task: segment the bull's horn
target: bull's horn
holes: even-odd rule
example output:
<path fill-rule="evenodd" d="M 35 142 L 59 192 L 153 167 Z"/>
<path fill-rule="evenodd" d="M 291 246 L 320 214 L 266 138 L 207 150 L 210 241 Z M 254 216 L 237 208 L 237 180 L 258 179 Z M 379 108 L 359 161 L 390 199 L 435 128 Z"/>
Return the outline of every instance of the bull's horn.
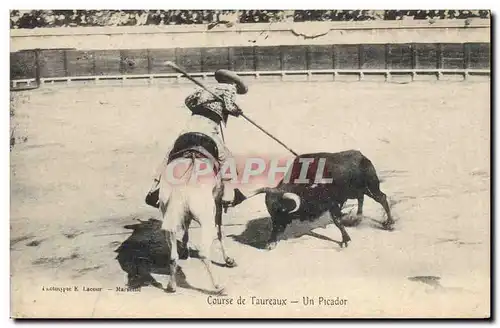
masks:
<path fill-rule="evenodd" d="M 246 195 L 246 199 L 248 199 L 263 193 L 276 193 L 277 191 L 277 189 L 276 188 L 264 187 L 258 189 L 251 194 L 247 196 Z"/>
<path fill-rule="evenodd" d="M 297 211 L 299 209 L 301 202 L 300 198 L 297 194 L 288 192 L 287 192 L 283 194 L 283 198 L 289 199 L 294 201 L 296 205 L 296 207 L 291 211 L 288 213 L 293 213 Z"/>

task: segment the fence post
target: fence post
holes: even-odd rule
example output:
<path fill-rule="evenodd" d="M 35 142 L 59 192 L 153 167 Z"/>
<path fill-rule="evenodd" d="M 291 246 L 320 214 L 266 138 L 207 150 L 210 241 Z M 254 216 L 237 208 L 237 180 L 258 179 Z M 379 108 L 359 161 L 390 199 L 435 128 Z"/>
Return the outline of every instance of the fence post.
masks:
<path fill-rule="evenodd" d="M 228 57 L 228 69 L 233 71 L 234 69 L 234 57 L 233 48 L 229 46 L 227 47 Z"/>
<path fill-rule="evenodd" d="M 392 67 L 392 63 L 393 62 L 389 63 L 390 53 L 390 44 L 387 44 L 387 42 L 384 46 L 384 60 L 386 72 L 385 76 L 386 80 L 386 82 L 389 82 L 391 79 L 392 78 L 390 73 L 388 69 L 391 67 Z"/>
<path fill-rule="evenodd" d="M 176 47 L 174 50 L 174 60 L 175 64 L 179 65 L 178 50 L 179 48 Z"/>
<path fill-rule="evenodd" d="M 337 66 L 338 68 L 337 62 L 336 47 L 335 45 L 331 45 L 330 52 L 331 50 L 331 61 L 332 69 L 336 70 Z M 335 70 L 332 77 L 333 81 L 336 81 L 337 77 L 337 73 Z"/>
<path fill-rule="evenodd" d="M 471 52 L 471 44 L 469 43 L 465 43 L 463 44 L 464 50 L 464 69 L 468 69 L 470 68 Z"/>
<path fill-rule="evenodd" d="M 148 49 L 146 50 L 147 56 L 147 62 L 148 70 L 148 74 L 152 74 L 152 62 L 151 53 L 150 49 Z"/>
<path fill-rule="evenodd" d="M 438 43 L 437 46 L 437 54 L 436 52 L 437 60 L 437 69 L 440 70 L 443 68 L 444 64 L 443 53 L 443 49 L 444 47 L 442 43 Z M 437 76 L 437 77 L 439 81 L 442 77 L 442 73 L 439 70 Z"/>
<path fill-rule="evenodd" d="M 470 64 L 470 60 L 471 54 L 470 43 L 464 43 L 463 46 L 464 58 L 463 67 L 465 71 L 464 72 L 464 80 L 467 80 L 469 77 L 468 68 L 469 70 Z"/>
<path fill-rule="evenodd" d="M 413 43 L 410 45 L 411 49 L 411 67 L 414 71 L 417 67 L 418 63 L 418 56 L 417 47 L 416 43 Z"/>
<path fill-rule="evenodd" d="M 365 60 L 364 46 L 362 44 L 358 44 L 358 69 L 360 69 L 361 70 L 364 64 Z"/>
<path fill-rule="evenodd" d="M 389 64 L 390 52 L 390 44 L 385 44 L 384 46 L 385 50 L 384 55 L 384 59 L 385 65 L 384 65 L 386 70 L 390 68 L 392 66 L 392 62 L 390 63 Z"/>
<path fill-rule="evenodd" d="M 358 69 L 360 70 L 359 75 L 359 79 L 360 81 L 363 80 L 364 76 L 363 72 L 361 71 L 365 61 L 365 50 L 363 45 L 362 44 L 358 44 Z"/>
<path fill-rule="evenodd" d="M 124 75 L 125 73 L 125 58 L 123 49 L 122 48 L 119 52 L 120 63 L 119 70 L 120 74 Z"/>
<path fill-rule="evenodd" d="M 65 77 L 69 77 L 68 70 L 68 60 L 67 51 L 69 50 L 63 50 L 64 66 L 64 75 Z"/>
<path fill-rule="evenodd" d="M 311 57 L 311 46 L 309 45 L 307 45 L 305 49 L 306 53 L 305 52 L 306 62 L 306 70 L 308 70 L 309 72 L 311 65 L 310 67 Z"/>
<path fill-rule="evenodd" d="M 412 72 L 412 80 L 415 80 L 416 78 L 416 74 L 417 74 L 415 70 L 417 69 L 418 61 L 417 43 L 412 43 L 411 45 L 410 43 L 411 51 L 411 67 L 413 71 Z"/>
<path fill-rule="evenodd" d="M 285 65 L 284 60 L 284 46 L 280 45 L 279 48 L 280 66 L 281 76 L 281 80 L 285 79 L 284 78 L 284 69 Z"/>
<path fill-rule="evenodd" d="M 257 46 L 253 46 L 253 50 L 254 64 L 254 71 L 257 71 L 259 66 L 258 59 L 257 50 Z"/>
<path fill-rule="evenodd" d="M 206 48 L 203 48 L 203 47 L 199 49 L 200 53 L 200 72 L 205 72 L 204 67 L 205 66 L 204 64 L 206 52 Z M 204 74 L 203 77 L 205 76 Z"/>
<path fill-rule="evenodd" d="M 91 51 L 90 53 L 92 57 L 92 65 L 93 63 L 92 70 L 92 75 L 95 76 L 97 75 L 96 68 L 96 51 Z"/>
<path fill-rule="evenodd" d="M 437 67 L 438 69 L 442 69 L 444 65 L 444 61 L 443 54 L 444 46 L 442 43 L 438 43 L 437 46 L 437 54 L 436 52 L 437 60 Z"/>
<path fill-rule="evenodd" d="M 336 53 L 336 47 L 335 45 L 331 45 L 331 53 L 332 65 L 332 69 L 336 69 L 338 67 L 337 62 L 338 61 Z"/>
<path fill-rule="evenodd" d="M 41 74 L 40 55 L 40 49 L 35 49 L 35 77 L 37 85 L 40 86 L 41 82 Z"/>
<path fill-rule="evenodd" d="M 283 71 L 284 71 L 284 66 L 285 68 L 284 61 L 284 46 L 280 45 L 279 47 L 280 57 L 280 70 Z"/>

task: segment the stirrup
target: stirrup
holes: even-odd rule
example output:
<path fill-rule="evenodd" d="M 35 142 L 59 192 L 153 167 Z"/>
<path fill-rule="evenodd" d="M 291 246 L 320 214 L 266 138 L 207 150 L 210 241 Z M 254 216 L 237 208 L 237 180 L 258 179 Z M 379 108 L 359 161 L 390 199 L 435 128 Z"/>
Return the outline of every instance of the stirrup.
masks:
<path fill-rule="evenodd" d="M 232 201 L 222 201 L 222 205 L 224 209 L 224 212 L 227 213 L 227 209 L 230 207 L 234 207 L 238 205 L 248 198 L 237 188 L 235 188 L 234 191 L 234 197 Z"/>

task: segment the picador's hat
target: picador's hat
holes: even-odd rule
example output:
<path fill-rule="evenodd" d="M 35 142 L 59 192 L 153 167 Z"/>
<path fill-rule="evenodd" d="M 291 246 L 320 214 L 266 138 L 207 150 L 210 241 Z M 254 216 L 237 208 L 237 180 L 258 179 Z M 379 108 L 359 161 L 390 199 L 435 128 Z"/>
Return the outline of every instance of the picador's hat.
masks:
<path fill-rule="evenodd" d="M 245 94 L 248 92 L 248 88 L 240 77 L 235 73 L 231 71 L 224 69 L 220 69 L 215 72 L 215 79 L 220 83 L 234 84 L 236 86 L 238 95 L 239 94 Z"/>

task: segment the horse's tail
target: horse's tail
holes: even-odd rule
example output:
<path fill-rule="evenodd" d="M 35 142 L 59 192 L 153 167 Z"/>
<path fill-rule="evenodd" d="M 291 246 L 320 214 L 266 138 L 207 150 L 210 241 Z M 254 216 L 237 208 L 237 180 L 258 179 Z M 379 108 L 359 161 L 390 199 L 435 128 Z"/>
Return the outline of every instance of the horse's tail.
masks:
<path fill-rule="evenodd" d="M 196 156 L 193 151 L 193 153 L 191 153 L 189 157 L 181 157 L 177 159 L 172 160 L 172 162 L 167 165 L 167 166 L 179 160 L 185 160 L 186 158 L 190 158 L 189 165 L 179 178 L 178 177 L 179 180 L 184 178 L 185 177 L 188 179 L 192 178 L 191 177 L 196 159 Z"/>
<path fill-rule="evenodd" d="M 187 182 L 187 180 L 191 179 L 191 176 L 196 158 L 193 152 L 190 157 L 181 157 L 174 159 L 169 162 L 166 158 L 163 164 L 162 163 L 163 168 L 158 170 L 159 174 L 155 181 L 154 185 L 147 194 L 145 198 L 145 203 L 158 209 L 160 205 L 159 194 L 161 186 L 161 181 L 164 176 L 168 166 L 177 161 L 189 159 L 190 161 L 189 165 L 186 169 L 182 175 L 178 180 L 185 178 L 184 182 Z"/>

